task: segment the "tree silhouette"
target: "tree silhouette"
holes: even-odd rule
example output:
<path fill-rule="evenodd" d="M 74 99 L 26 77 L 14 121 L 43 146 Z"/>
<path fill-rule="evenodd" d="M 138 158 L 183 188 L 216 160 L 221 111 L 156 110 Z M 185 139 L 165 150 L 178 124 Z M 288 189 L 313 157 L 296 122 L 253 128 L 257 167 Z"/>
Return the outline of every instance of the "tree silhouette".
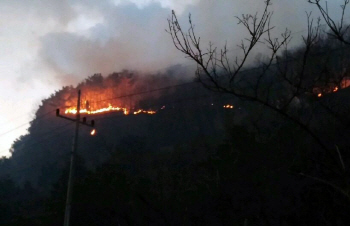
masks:
<path fill-rule="evenodd" d="M 207 49 L 202 47 L 201 38 L 196 34 L 191 16 L 189 14 L 189 27 L 187 31 L 182 28 L 174 11 L 168 21 L 168 32 L 176 49 L 197 64 L 196 77 L 203 86 L 213 91 L 232 95 L 237 98 L 254 103 L 269 112 L 270 117 L 281 117 L 285 121 L 292 122 L 308 135 L 318 146 L 316 151 L 324 157 L 316 160 L 313 156 L 314 163 L 337 173 L 334 177 L 339 180 L 324 179 L 301 172 L 298 174 L 331 186 L 350 200 L 349 187 L 341 182 L 349 172 L 344 169 L 344 163 L 341 152 L 337 146 L 337 139 L 330 138 L 329 121 L 336 121 L 339 128 L 348 129 L 349 123 L 349 118 L 340 113 L 339 103 L 346 105 L 345 101 L 338 101 L 340 96 L 331 94 L 346 86 L 339 86 L 349 74 L 341 72 L 348 71 L 350 63 L 348 57 L 341 55 L 348 50 L 339 44 L 333 44 L 330 37 L 326 37 L 321 25 L 321 19 L 314 20 L 311 13 L 306 13 L 307 23 L 307 34 L 302 36 L 303 46 L 297 50 L 293 52 L 288 49 L 288 44 L 291 38 L 291 33 L 288 29 L 278 38 L 273 35 L 274 27 L 271 23 L 272 12 L 270 9 L 272 1 L 266 0 L 262 13 L 244 14 L 240 17 L 236 17 L 240 25 L 247 31 L 248 35 L 239 45 L 240 55 L 234 58 L 230 57 L 230 51 L 226 44 L 221 50 L 210 43 Z M 318 7 L 329 28 L 332 36 L 347 44 L 346 37 L 349 26 L 344 26 L 344 17 L 345 9 L 349 1 L 345 0 L 342 10 L 341 22 L 337 25 L 329 15 L 327 9 L 321 8 L 320 0 L 310 2 Z M 263 44 L 269 52 L 268 59 L 257 68 L 246 68 L 247 60 L 258 43 Z M 332 52 L 334 58 L 330 57 L 327 52 Z M 332 50 L 330 46 L 336 46 Z M 325 122 L 329 126 L 323 126 Z M 341 149 L 345 149 L 344 145 Z"/>

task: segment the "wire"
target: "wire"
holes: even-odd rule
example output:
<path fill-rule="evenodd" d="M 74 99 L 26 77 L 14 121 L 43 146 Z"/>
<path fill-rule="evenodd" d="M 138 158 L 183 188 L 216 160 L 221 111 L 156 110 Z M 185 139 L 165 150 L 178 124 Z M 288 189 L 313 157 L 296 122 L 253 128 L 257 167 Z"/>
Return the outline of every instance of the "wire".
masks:
<path fill-rule="evenodd" d="M 193 82 L 188 82 L 176 85 L 168 86 L 151 90 L 135 93 L 124 95 L 114 97 L 92 102 L 90 103 L 95 103 L 117 99 L 134 96 L 139 95 L 141 95 L 153 92 L 165 90 L 178 87 L 186 86 L 191 84 L 198 83 L 197 81 L 191 81 Z M 324 52 L 320 52 L 316 54 L 310 54 L 313 56 L 321 55 L 327 52 L 334 52 L 350 48 L 350 47 L 340 47 L 342 48 L 337 48 L 329 50 Z M 32 121 L 30 121 L 15 128 L 1 134 L 0 133 L 0 137 L 4 135 L 20 128 L 26 125 Z M 240 73 L 256 70 L 265 67 L 263 66 L 259 66 L 240 71 Z M 42 115 L 37 117 L 36 120 L 40 119 L 44 117 L 55 110 L 46 113 Z M 279 63 L 285 63 L 290 62 L 296 61 L 299 59 L 290 59 Z M 303 31 L 297 31 L 299 32 L 294 32 L 296 33 L 301 32 Z M 278 63 L 276 63 L 272 65 L 277 65 Z"/>
<path fill-rule="evenodd" d="M 20 128 L 30 123 L 31 122 L 27 122 L 23 124 L 10 130 L 5 132 L 1 134 L 0 133 L 0 137 L 7 134 Z"/>
<path fill-rule="evenodd" d="M 170 102 L 160 104 L 148 105 L 147 108 L 151 108 L 157 106 L 166 106 L 171 104 L 184 102 L 196 100 L 201 99 L 212 98 L 213 96 L 214 95 L 210 95 L 207 94 L 203 95 L 196 96 L 189 98 L 185 98 L 177 100 Z M 105 116 L 101 115 L 102 120 L 103 119 L 118 118 L 127 117 L 135 114 L 126 115 L 122 114 L 118 114 L 112 115 L 112 114 L 109 116 Z M 230 97 L 222 98 L 221 96 L 221 100 L 228 99 L 232 99 L 232 96 L 228 96 Z M 170 108 L 164 108 L 166 109 L 159 109 L 156 111 L 167 111 L 165 110 Z M 152 116 L 151 114 L 150 116 Z"/>
<path fill-rule="evenodd" d="M 90 103 L 96 103 L 104 101 L 112 100 L 122 98 L 134 96 L 139 95 L 145 94 L 153 92 L 165 90 L 177 87 L 181 87 L 187 85 L 197 83 L 197 81 L 193 81 L 191 82 L 181 83 L 181 84 L 169 86 L 164 87 L 151 90 L 135 93 L 124 95 L 114 97 L 97 101 L 93 101 Z"/>
<path fill-rule="evenodd" d="M 28 168 L 28 166 L 20 168 L 21 169 L 11 170 L 9 171 L 12 173 L 16 173 L 24 171 L 30 169 L 34 166 L 35 166 L 35 164 L 31 164 Z M 27 146 L 21 149 L 16 149 L 16 151 L 25 149 L 26 148 L 41 144 L 43 144 L 43 142 L 49 140 L 49 139 L 45 138 L 47 139 L 42 139 L 34 143 L 29 146 Z M 51 136 L 55 136 L 58 138 L 54 139 L 55 140 L 59 138 L 60 137 L 57 137 L 57 136 L 67 131 L 67 129 L 64 130 L 54 134 L 50 134 L 50 139 L 51 137 Z M 73 123 L 73 122 L 68 123 L 70 124 L 64 125 L 67 126 Z M 69 153 L 68 151 L 67 154 Z"/>
<path fill-rule="evenodd" d="M 135 93 L 124 95 L 118 96 L 111 98 L 101 100 L 93 102 L 90 103 L 93 103 L 105 101 L 111 100 L 128 97 L 145 94 L 158 91 L 170 89 L 172 88 L 186 86 L 192 84 L 199 83 L 196 81 L 191 81 L 193 82 L 188 82 L 176 85 L 168 86 L 151 90 Z M 30 121 L 6 132 L 2 134 L 0 134 L 0 136 L 2 136 L 15 130 L 22 127 L 31 122 L 32 121 Z M 326 51 L 329 53 L 330 52 L 334 52 L 350 48 L 350 47 L 343 47 L 341 48 L 337 48 L 330 50 Z M 256 70 L 264 67 L 262 66 L 258 66 L 260 67 L 256 67 L 243 70 L 239 73 Z M 55 110 L 53 110 L 37 117 L 37 121 L 39 118 L 39 120 Z M 287 60 L 280 63 L 288 62 L 291 62 L 299 60 L 297 59 L 291 59 Z M 316 54 L 311 54 L 314 56 L 321 55 L 325 53 L 326 52 L 321 52 Z M 276 65 L 277 65 L 277 63 L 273 64 Z"/>
<path fill-rule="evenodd" d="M 52 134 L 53 131 L 56 131 L 66 127 L 70 125 L 75 122 L 70 122 L 68 123 L 53 129 L 46 132 L 44 132 L 36 136 L 40 136 L 42 134 L 47 134 L 46 136 L 44 135 L 44 139 L 42 139 L 40 140 L 25 146 L 24 147 L 19 149 L 15 149 L 15 151 L 20 151 L 24 149 L 32 147 L 38 145 L 42 144 L 42 142 L 47 140 L 53 136 L 57 136 L 57 134 Z M 147 106 L 148 108 L 156 106 L 162 106 L 171 104 L 178 103 L 195 100 L 200 99 L 210 98 L 213 96 L 211 95 L 205 94 L 207 95 L 202 95 L 189 98 L 185 98 L 183 99 L 177 100 L 170 102 L 159 104 L 149 105 Z M 124 115 L 114 114 L 116 115 L 106 116 L 102 117 L 102 119 L 118 118 L 130 116 L 132 115 Z M 5 150 L 1 152 L 0 153 L 4 153 L 9 151 Z M 232 99 L 231 95 L 230 97 L 223 99 Z M 65 129 L 64 131 L 61 132 L 65 132 Z"/>
<path fill-rule="evenodd" d="M 41 134 L 47 134 L 47 136 L 40 140 L 25 146 L 19 149 L 15 149 L 15 152 L 23 150 L 34 146 L 43 144 L 43 142 L 49 140 L 51 137 L 56 136 L 64 132 L 66 132 L 66 130 L 64 130 L 58 133 L 52 134 L 53 131 L 57 131 L 70 125 L 74 123 L 75 122 L 70 122 L 68 123 L 43 133 Z M 200 95 L 202 96 L 197 96 L 189 98 L 182 99 L 170 102 L 160 104 L 163 105 L 168 105 L 174 103 L 178 103 L 193 100 L 199 99 L 208 98 L 212 97 L 212 95 Z M 15 170 L 11 170 L 11 173 L 16 173 L 24 171 L 31 168 L 31 167 L 35 165 L 33 164 L 29 167 L 27 167 Z M 119 118 L 123 117 L 127 117 L 127 116 L 117 114 L 119 115 L 114 115 L 105 117 L 101 117 L 104 119 Z M 157 105 L 150 105 L 147 107 L 157 106 L 161 105 L 159 104 L 155 104 Z M 0 153 L 9 152 L 7 151 L 2 151 L 4 152 L 0 152 Z"/>
<path fill-rule="evenodd" d="M 151 90 L 128 94 L 100 100 L 96 101 L 92 101 L 89 103 L 95 103 L 117 99 L 128 97 L 145 94 L 158 91 L 165 90 L 177 87 L 180 87 L 192 84 L 199 83 L 198 81 L 194 81 L 190 82 L 182 83 L 181 84 L 169 86 L 164 87 Z M 315 56 L 322 55 L 326 53 L 335 52 L 343 50 L 348 49 L 350 48 L 350 46 L 346 46 L 348 47 L 343 47 L 331 49 L 326 51 L 313 54 L 310 54 L 310 56 Z M 254 67 L 242 70 L 238 73 L 242 73 L 251 71 L 259 69 L 265 68 L 265 66 L 257 66 L 259 67 Z M 272 64 L 271 66 L 272 66 L 283 63 L 287 63 L 297 61 L 301 59 L 289 59 L 287 60 Z M 69 106 L 67 107 L 71 107 L 73 106 Z M 116 87 L 118 86 L 113 86 Z"/>
<path fill-rule="evenodd" d="M 29 121 L 23 124 L 16 127 L 5 132 L 0 134 L 0 137 L 16 130 L 23 127 L 24 126 L 28 124 L 30 124 L 30 122 L 34 121 L 32 120 L 30 121 Z M 56 110 L 53 110 L 51 111 L 38 116 L 36 119 L 37 120 L 39 120 L 43 118 L 54 111 Z"/>
<path fill-rule="evenodd" d="M 10 122 L 23 117 L 26 116 L 28 116 L 28 113 L 24 114 L 23 114 L 19 116 L 12 118 L 8 120 L 4 123 L 1 125 L 5 125 L 9 123 Z"/>
<path fill-rule="evenodd" d="M 59 130 L 68 126 L 73 123 L 75 122 L 70 122 L 68 123 L 63 125 L 50 130 L 42 133 L 37 136 L 41 136 L 43 134 L 47 134 L 43 136 L 45 139 L 42 139 L 31 144 L 24 146 L 23 148 L 17 149 L 14 151 L 19 151 L 37 144 L 41 142 L 40 141 L 46 140 L 46 138 L 56 135 L 51 133 L 58 130 Z M 5 151 L 0 152 L 1 153 L 10 152 L 7 150 L 3 150 Z"/>

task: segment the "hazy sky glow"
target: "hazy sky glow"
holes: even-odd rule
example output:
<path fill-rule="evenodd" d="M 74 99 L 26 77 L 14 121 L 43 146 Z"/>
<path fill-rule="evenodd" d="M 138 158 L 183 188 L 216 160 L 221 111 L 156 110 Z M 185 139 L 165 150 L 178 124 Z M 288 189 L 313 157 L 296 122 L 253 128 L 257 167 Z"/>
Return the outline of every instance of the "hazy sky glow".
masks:
<path fill-rule="evenodd" d="M 170 38 L 165 31 L 167 27 L 167 19 L 171 13 L 171 9 L 175 9 L 181 21 L 185 22 L 190 11 L 197 30 L 203 38 L 202 44 L 207 44 L 210 39 L 216 44 L 220 45 L 227 41 L 233 50 L 236 43 L 245 35 L 234 16 L 244 13 L 253 13 L 262 8 L 264 0 L 99 0 L 0 0 L 0 74 L 1 78 L 0 87 L 2 93 L 0 97 L 0 134 L 7 132 L 31 120 L 41 100 L 60 88 L 64 85 L 73 85 L 90 75 L 97 73 L 105 74 L 126 69 L 150 72 L 161 69 L 174 64 L 188 62 L 173 46 Z M 309 5 L 306 0 L 273 0 L 274 19 L 278 35 L 287 27 L 294 32 L 306 29 L 305 11 L 314 10 L 313 15 L 317 15 L 316 9 Z M 0 136 L 0 156 L 7 155 L 12 142 L 22 134 L 26 133 L 27 125 L 13 131 Z M 328 4 L 332 13 L 336 16 L 342 0 L 335 0 Z M 302 32 L 294 35 L 293 40 L 295 44 L 300 41 Z"/>

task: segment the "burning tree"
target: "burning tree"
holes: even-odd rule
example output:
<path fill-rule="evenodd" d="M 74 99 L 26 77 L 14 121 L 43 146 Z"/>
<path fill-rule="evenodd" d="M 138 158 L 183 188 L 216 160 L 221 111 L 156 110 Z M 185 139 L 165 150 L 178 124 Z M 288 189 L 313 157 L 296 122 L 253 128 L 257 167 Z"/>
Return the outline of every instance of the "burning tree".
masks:
<path fill-rule="evenodd" d="M 244 101 L 248 101 L 269 112 L 270 118 L 278 116 L 284 121 L 291 122 L 308 135 L 318 146 L 316 153 L 317 157 L 309 157 L 317 167 L 331 172 L 333 179 L 324 179 L 301 172 L 299 174 L 331 186 L 350 200 L 349 186 L 343 184 L 342 180 L 347 173 L 341 152 L 347 145 L 338 148 L 340 133 L 346 137 L 350 119 L 347 115 L 346 107 L 339 107 L 345 104 L 343 97 L 348 98 L 346 90 L 341 94 L 337 95 L 331 93 L 347 87 L 350 65 L 350 60 L 347 56 L 349 50 L 342 45 L 348 45 L 347 37 L 349 26 L 344 25 L 344 15 L 348 0 L 343 4 L 341 22 L 337 25 L 329 15 L 327 10 L 322 7 L 319 0 L 309 2 L 317 6 L 330 29 L 328 33 L 323 30 L 321 24 L 321 19 L 313 20 L 311 12 L 306 14 L 307 22 L 307 34 L 302 36 L 303 46 L 296 51 L 292 52 L 287 48 L 291 38 L 291 32 L 287 28 L 280 37 L 275 37 L 273 33 L 274 26 L 271 24 L 272 12 L 270 8 L 272 0 L 266 0 L 264 8 L 260 14 L 247 14 L 237 18 L 238 24 L 244 27 L 248 35 L 238 46 L 241 55 L 234 58 L 230 57 L 230 51 L 226 44 L 221 50 L 210 43 L 207 49 L 203 49 L 200 37 L 196 34 L 191 16 L 189 15 L 189 29 L 185 31 L 180 24 L 174 10 L 168 22 L 168 32 L 176 49 L 197 64 L 196 77 L 203 86 L 213 91 L 230 94 Z M 247 60 L 258 43 L 263 43 L 269 52 L 268 59 L 258 67 L 246 69 Z M 329 126 L 331 121 L 340 132 L 337 131 L 338 137 L 330 136 L 331 131 L 321 131 Z M 331 37 L 337 38 L 340 42 L 334 42 Z M 255 126 L 259 129 L 257 124 L 253 122 Z M 325 122 L 328 126 L 324 126 Z"/>
<path fill-rule="evenodd" d="M 151 100 L 158 97 L 160 93 L 149 92 L 149 84 L 156 88 L 163 86 L 162 82 L 164 82 L 165 77 L 160 77 L 154 81 L 152 81 L 152 77 L 148 78 L 140 76 L 128 71 L 124 71 L 119 73 L 112 73 L 105 78 L 100 74 L 95 74 L 89 77 L 83 82 L 78 85 L 77 88 L 68 90 L 62 94 L 63 96 L 61 100 L 60 106 L 64 107 L 65 114 L 76 114 L 77 110 L 75 105 L 75 101 L 77 97 L 76 90 L 78 89 L 82 90 L 82 100 L 80 113 L 85 114 L 97 114 L 109 112 L 121 112 L 125 115 L 132 114 L 138 114 L 142 113 L 147 114 L 155 114 L 157 111 L 152 110 L 152 106 L 146 106 L 141 103 L 145 100 Z M 170 84 L 176 81 L 168 81 Z M 136 95 L 141 91 L 142 95 Z"/>

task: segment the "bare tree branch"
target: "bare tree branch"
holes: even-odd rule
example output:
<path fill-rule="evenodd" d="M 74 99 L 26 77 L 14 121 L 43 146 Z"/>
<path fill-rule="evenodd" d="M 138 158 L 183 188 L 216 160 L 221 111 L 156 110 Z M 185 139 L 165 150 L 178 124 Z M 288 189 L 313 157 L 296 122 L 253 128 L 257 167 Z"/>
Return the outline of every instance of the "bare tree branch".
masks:
<path fill-rule="evenodd" d="M 312 127 L 311 120 L 317 118 L 311 113 L 322 106 L 322 102 L 318 100 L 314 90 L 318 83 L 323 82 L 323 86 L 329 86 L 331 82 L 338 84 L 337 88 L 340 89 L 340 83 L 348 73 L 335 76 L 328 64 L 331 60 L 329 56 L 323 57 L 324 52 L 319 51 L 317 47 L 322 46 L 323 39 L 321 25 L 321 19 L 313 20 L 311 12 L 306 12 L 307 24 L 307 34 L 302 36 L 303 46 L 299 51 L 301 58 L 295 58 L 288 56 L 288 45 L 291 39 L 291 33 L 288 29 L 278 38 L 274 37 L 273 32 L 274 26 L 270 23 L 273 14 L 270 10 L 271 0 L 267 0 L 261 16 L 257 13 L 253 14 L 244 14 L 240 17 L 236 17 L 239 25 L 243 26 L 249 35 L 242 40 L 238 46 L 241 56 L 231 57 L 226 43 L 220 50 L 210 42 L 208 48 L 204 51 L 200 44 L 201 39 L 195 33 L 191 15 L 189 15 L 189 29 L 184 33 L 173 10 L 168 23 L 169 27 L 167 31 L 170 35 L 176 48 L 197 63 L 196 77 L 203 86 L 213 91 L 230 94 L 241 99 L 254 102 L 258 105 L 270 110 L 275 114 L 281 116 L 288 121 L 293 123 L 307 133 L 320 148 L 318 151 L 328 158 L 325 162 L 317 160 L 318 165 L 328 169 L 339 177 L 338 172 L 345 173 L 345 164 L 338 148 L 337 157 L 331 144 L 323 139 L 316 129 Z M 337 24 L 329 15 L 327 7 L 323 8 L 320 4 L 320 0 L 307 0 L 317 6 L 335 38 L 346 44 L 350 44 L 345 38 L 349 27 L 344 24 L 345 10 L 350 0 L 345 0 L 342 9 L 341 22 Z M 254 72 L 249 73 L 243 69 L 246 65 L 249 57 L 258 43 L 262 43 L 268 51 L 269 55 L 259 68 L 254 68 Z M 332 182 L 304 174 L 299 174 L 329 185 L 346 196 L 350 201 L 350 195 L 344 187 Z M 304 117 L 300 117 L 294 103 L 302 99 L 307 100 L 304 104 L 306 113 Z M 350 67 L 350 61 L 339 62 L 346 73 Z M 327 106 L 327 114 L 333 117 L 340 116 Z M 312 73 L 313 66 L 310 62 L 317 61 L 317 71 Z M 329 166 L 328 159 L 335 162 Z M 280 54 L 282 49 L 286 55 Z M 338 171 L 339 158 L 341 163 Z M 327 55 L 331 52 L 327 49 Z M 259 132 L 258 126 L 254 124 Z"/>
<path fill-rule="evenodd" d="M 330 16 L 328 9 L 327 2 L 326 3 L 326 7 L 325 7 L 320 4 L 321 0 L 308 0 L 309 3 L 316 5 L 316 6 L 319 10 L 328 27 L 331 31 L 331 33 L 327 33 L 331 36 L 337 39 L 343 43 L 347 45 L 350 45 L 350 41 L 346 39 L 345 35 L 346 35 L 350 27 L 350 25 L 344 27 L 344 16 L 346 8 L 350 1 L 350 0 L 344 0 L 344 4 L 340 6 L 342 10 L 341 13 L 341 18 L 339 23 L 336 23 L 334 19 Z"/>
<path fill-rule="evenodd" d="M 338 192 L 343 195 L 349 200 L 350 200 L 350 194 L 346 191 L 336 185 L 335 184 L 323 179 L 313 176 L 300 172 L 299 174 L 298 172 L 298 175 L 308 178 L 309 178 L 316 181 L 329 186 L 331 187 Z"/>
<path fill-rule="evenodd" d="M 190 26 L 186 34 L 184 33 L 173 10 L 171 19 L 168 19 L 168 24 L 169 30 L 166 31 L 171 35 L 175 47 L 197 63 L 196 77 L 205 87 L 211 90 L 221 92 L 228 93 L 243 99 L 257 102 L 295 123 L 309 133 L 312 138 L 325 150 L 329 151 L 325 144 L 306 125 L 286 112 L 287 108 L 294 98 L 299 94 L 302 89 L 302 83 L 306 62 L 312 46 L 317 42 L 319 35 L 319 19 L 316 27 L 313 26 L 313 21 L 311 18 L 311 13 L 307 14 L 308 22 L 308 34 L 304 39 L 306 50 L 304 54 L 302 67 L 294 93 L 287 102 L 282 110 L 274 103 L 270 103 L 269 98 L 261 99 L 259 93 L 261 82 L 274 61 L 280 48 L 287 45 L 291 37 L 291 32 L 287 30 L 283 33 L 281 42 L 278 38 L 272 38 L 271 30 L 275 27 L 271 26 L 272 12 L 268 11 L 271 4 L 271 0 L 267 0 L 261 17 L 260 19 L 257 13 L 253 15 L 247 14 L 237 17 L 238 23 L 243 25 L 249 33 L 249 37 L 241 41 L 239 47 L 243 53 L 243 57 L 240 61 L 237 57 L 231 67 L 226 44 L 221 50 L 218 59 L 216 53 L 217 49 L 210 44 L 207 52 L 202 52 L 200 44 L 200 37 L 195 35 L 194 27 L 190 14 L 189 21 Z M 264 39 L 271 52 L 268 62 L 264 66 L 256 81 L 254 94 L 250 94 L 238 87 L 237 77 L 245 64 L 249 55 L 258 42 L 262 42 L 262 36 L 266 34 L 268 36 Z M 225 72 L 226 80 L 218 74 Z M 220 68 L 221 72 L 217 69 Z"/>

